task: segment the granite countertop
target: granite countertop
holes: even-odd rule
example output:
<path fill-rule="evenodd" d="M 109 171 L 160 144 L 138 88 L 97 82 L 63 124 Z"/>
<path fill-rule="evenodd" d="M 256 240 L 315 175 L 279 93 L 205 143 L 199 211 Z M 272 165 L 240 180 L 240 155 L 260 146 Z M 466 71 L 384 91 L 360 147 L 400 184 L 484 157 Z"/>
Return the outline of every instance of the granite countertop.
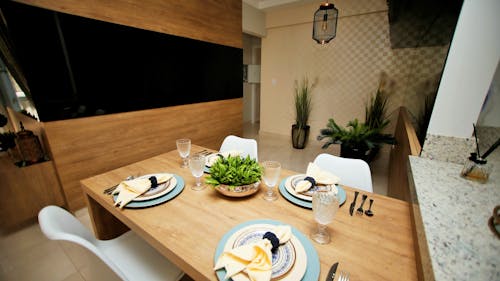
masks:
<path fill-rule="evenodd" d="M 500 280 L 500 241 L 488 227 L 488 220 L 492 215 L 493 208 L 500 203 L 500 148 L 488 157 L 489 162 L 493 167 L 489 180 L 486 184 L 482 184 L 467 180 L 459 176 L 463 165 L 424 158 L 410 156 L 410 168 L 414 183 L 412 192 L 416 198 L 412 198 L 413 202 L 418 204 L 420 210 L 422 221 L 415 224 L 422 224 L 425 234 L 435 280 Z"/>

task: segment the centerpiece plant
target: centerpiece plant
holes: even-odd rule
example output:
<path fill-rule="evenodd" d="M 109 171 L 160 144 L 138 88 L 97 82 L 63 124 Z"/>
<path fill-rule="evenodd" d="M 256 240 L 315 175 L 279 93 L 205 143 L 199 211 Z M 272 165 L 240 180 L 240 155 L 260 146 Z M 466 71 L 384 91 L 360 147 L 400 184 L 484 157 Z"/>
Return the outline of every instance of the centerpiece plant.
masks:
<path fill-rule="evenodd" d="M 205 182 L 213 186 L 223 185 L 227 185 L 229 189 L 233 189 L 238 186 L 248 185 L 260 181 L 262 174 L 262 168 L 256 161 L 248 156 L 245 158 L 238 156 L 233 156 L 229 155 L 228 157 L 220 157 L 210 168 L 210 175 L 206 178 Z"/>

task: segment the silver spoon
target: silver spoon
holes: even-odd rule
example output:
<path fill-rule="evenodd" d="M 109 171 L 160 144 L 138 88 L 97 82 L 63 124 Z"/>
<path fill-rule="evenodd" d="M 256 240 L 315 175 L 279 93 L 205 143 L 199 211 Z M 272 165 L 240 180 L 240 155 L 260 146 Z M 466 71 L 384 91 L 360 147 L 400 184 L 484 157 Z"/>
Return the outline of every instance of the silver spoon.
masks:
<path fill-rule="evenodd" d="M 372 211 L 371 212 L 372 205 L 374 200 L 372 199 L 370 199 L 370 202 L 369 209 L 365 211 L 365 214 L 370 217 L 374 215 Z"/>

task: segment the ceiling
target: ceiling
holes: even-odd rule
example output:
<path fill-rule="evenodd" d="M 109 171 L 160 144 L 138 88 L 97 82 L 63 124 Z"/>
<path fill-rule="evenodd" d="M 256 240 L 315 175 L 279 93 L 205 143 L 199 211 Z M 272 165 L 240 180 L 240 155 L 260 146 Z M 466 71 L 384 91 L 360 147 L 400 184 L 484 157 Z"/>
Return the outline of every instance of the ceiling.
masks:
<path fill-rule="evenodd" d="M 278 6 L 289 6 L 300 5 L 308 3 L 315 2 L 321 3 L 325 1 L 319 0 L 242 0 L 243 2 L 256 8 L 262 10 L 268 10 L 274 8 Z"/>

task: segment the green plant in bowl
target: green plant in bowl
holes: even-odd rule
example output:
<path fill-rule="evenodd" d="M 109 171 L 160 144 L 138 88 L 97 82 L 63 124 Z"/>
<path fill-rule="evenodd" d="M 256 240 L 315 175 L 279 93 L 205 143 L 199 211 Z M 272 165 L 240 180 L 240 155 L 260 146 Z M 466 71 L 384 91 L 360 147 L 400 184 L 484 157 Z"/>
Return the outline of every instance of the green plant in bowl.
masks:
<path fill-rule="evenodd" d="M 210 174 L 206 179 L 206 183 L 213 186 L 217 186 L 222 184 L 227 185 L 232 187 L 246 185 L 260 181 L 262 173 L 262 168 L 256 161 L 248 156 L 244 158 L 237 156 L 229 156 L 227 157 L 220 157 L 210 168 Z"/>
<path fill-rule="evenodd" d="M 210 174 L 205 181 L 207 184 L 211 185 L 218 191 L 227 196 L 236 197 L 241 197 L 253 194 L 258 190 L 262 173 L 262 169 L 255 159 L 252 159 L 248 156 L 244 158 L 237 156 L 230 156 L 226 157 L 220 157 L 210 168 Z"/>

